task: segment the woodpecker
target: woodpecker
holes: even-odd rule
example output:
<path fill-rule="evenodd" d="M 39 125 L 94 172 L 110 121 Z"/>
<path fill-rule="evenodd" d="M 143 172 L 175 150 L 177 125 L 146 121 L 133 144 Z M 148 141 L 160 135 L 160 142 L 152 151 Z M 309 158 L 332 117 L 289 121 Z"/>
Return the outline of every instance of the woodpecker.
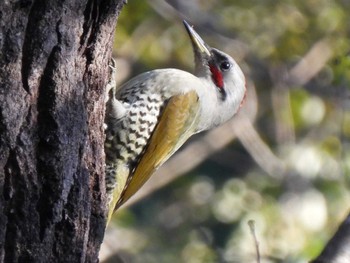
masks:
<path fill-rule="evenodd" d="M 192 43 L 195 60 L 195 67 L 194 74 L 174 68 L 153 70 L 136 76 L 118 89 L 112 85 L 107 87 L 108 97 L 105 120 L 106 128 L 105 152 L 106 156 L 106 187 L 109 208 L 108 217 L 108 223 L 113 213 L 117 209 L 134 194 L 167 159 L 179 149 L 191 135 L 219 126 L 232 118 L 242 105 L 246 92 L 245 78 L 240 68 L 233 58 L 218 49 L 209 47 L 187 22 L 183 22 Z"/>

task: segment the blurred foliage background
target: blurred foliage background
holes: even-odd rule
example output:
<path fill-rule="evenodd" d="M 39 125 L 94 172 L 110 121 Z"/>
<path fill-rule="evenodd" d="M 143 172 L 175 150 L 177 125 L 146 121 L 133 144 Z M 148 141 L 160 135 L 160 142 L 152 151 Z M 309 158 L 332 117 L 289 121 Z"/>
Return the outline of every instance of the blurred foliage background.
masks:
<path fill-rule="evenodd" d="M 350 0 L 265 0 L 214 0 L 160 0 L 138 1 L 130 0 L 121 13 L 116 32 L 114 56 L 117 60 L 119 81 L 123 82 L 139 73 L 157 68 L 173 67 L 193 71 L 193 57 L 191 44 L 181 22 L 185 18 L 196 30 L 208 44 L 229 53 L 241 66 L 248 80 L 249 94 L 245 105 L 234 121 L 214 132 L 196 136 L 159 171 L 157 179 L 149 182 L 145 187 L 147 196 L 117 212 L 114 217 L 112 226 L 107 231 L 101 254 L 101 260 L 105 262 L 190 262 L 256 262 L 255 246 L 247 222 L 253 219 L 263 262 L 305 262 L 317 256 L 349 210 L 350 196 L 348 192 L 350 161 L 349 143 L 350 131 L 349 93 L 350 67 L 349 47 Z M 149 190 L 163 178 L 177 178 L 158 191 Z"/>

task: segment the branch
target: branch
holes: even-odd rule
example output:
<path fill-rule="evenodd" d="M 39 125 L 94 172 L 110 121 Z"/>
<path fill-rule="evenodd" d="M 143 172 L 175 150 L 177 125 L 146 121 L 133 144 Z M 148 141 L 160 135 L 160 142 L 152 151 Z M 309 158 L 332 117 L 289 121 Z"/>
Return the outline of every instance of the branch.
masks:
<path fill-rule="evenodd" d="M 328 262 L 337 263 L 349 263 L 350 261 L 350 213 L 349 213 L 336 232 L 319 256 L 314 260 L 310 263 L 330 263 Z"/>

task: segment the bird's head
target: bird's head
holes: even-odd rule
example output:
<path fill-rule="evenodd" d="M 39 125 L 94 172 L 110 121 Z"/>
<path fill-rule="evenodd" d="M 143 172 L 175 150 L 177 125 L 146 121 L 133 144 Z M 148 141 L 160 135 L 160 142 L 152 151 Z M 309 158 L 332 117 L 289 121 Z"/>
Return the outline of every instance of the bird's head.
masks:
<path fill-rule="evenodd" d="M 213 126 L 217 126 L 231 118 L 238 110 L 242 104 L 244 100 L 246 92 L 246 83 L 244 75 L 242 71 L 234 59 L 227 54 L 215 48 L 212 48 L 205 43 L 202 39 L 186 21 L 183 21 L 192 43 L 195 57 L 195 75 L 200 78 L 203 78 L 211 84 L 212 89 L 215 89 L 216 98 L 215 99 L 217 112 L 219 114 L 214 121 Z M 210 93 L 213 94 L 212 90 Z"/>

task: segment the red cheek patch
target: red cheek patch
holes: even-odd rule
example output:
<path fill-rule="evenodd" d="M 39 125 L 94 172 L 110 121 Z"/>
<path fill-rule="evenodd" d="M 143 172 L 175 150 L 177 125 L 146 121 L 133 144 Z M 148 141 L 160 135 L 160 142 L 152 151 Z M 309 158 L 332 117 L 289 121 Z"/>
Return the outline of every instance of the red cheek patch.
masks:
<path fill-rule="evenodd" d="M 209 67 L 212 74 L 212 78 L 216 86 L 220 88 L 223 88 L 224 84 L 223 80 L 223 76 L 220 70 L 214 65 L 210 64 Z"/>

